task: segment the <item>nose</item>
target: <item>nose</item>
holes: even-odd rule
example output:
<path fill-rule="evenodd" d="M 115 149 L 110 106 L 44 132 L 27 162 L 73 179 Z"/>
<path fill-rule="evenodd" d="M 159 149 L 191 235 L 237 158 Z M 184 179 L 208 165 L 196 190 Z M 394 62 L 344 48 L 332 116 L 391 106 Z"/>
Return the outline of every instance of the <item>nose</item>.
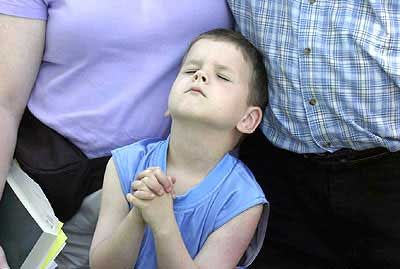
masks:
<path fill-rule="evenodd" d="M 199 70 L 197 71 L 193 74 L 192 81 L 194 82 L 198 81 L 196 82 L 208 83 L 208 78 L 207 76 L 203 71 Z"/>

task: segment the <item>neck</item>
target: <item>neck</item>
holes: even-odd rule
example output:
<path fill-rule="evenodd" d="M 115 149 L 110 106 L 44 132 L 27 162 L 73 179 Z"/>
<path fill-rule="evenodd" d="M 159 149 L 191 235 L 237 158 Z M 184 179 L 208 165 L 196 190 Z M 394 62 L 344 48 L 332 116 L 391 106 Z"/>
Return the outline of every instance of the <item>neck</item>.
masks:
<path fill-rule="evenodd" d="M 168 170 L 183 171 L 188 174 L 203 178 L 218 162 L 224 155 L 232 149 L 237 142 L 237 136 L 235 129 L 228 132 L 225 130 L 217 130 L 205 127 L 204 125 L 183 123 L 181 122 L 173 121 L 171 129 L 170 139 L 167 162 L 168 166 Z"/>

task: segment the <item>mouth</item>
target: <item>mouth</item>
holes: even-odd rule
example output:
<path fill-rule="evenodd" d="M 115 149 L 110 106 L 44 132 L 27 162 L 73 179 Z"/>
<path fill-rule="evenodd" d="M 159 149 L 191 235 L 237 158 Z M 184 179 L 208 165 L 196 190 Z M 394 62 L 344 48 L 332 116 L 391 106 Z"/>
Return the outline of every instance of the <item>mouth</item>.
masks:
<path fill-rule="evenodd" d="M 194 93 L 200 94 L 204 97 L 207 97 L 201 89 L 197 87 L 194 87 L 190 88 L 191 89 L 185 91 L 185 93 L 191 92 Z"/>

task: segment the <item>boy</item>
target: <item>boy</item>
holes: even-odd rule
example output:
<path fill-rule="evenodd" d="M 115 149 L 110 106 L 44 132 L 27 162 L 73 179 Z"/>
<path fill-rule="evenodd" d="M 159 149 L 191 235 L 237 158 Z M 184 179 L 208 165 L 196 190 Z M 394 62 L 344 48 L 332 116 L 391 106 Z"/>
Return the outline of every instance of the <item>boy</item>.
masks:
<path fill-rule="evenodd" d="M 251 173 L 244 165 L 229 153 L 238 143 L 244 134 L 252 133 L 261 121 L 263 109 L 267 101 L 265 92 L 266 78 L 262 58 L 255 48 L 240 34 L 229 30 L 218 29 L 200 35 L 190 46 L 183 60 L 181 69 L 171 89 L 168 106 L 172 121 L 170 136 L 165 141 L 146 140 L 115 150 L 106 170 L 100 214 L 92 244 L 90 256 L 92 268 L 127 268 L 133 265 L 137 268 L 234 268 L 243 256 L 241 265 L 248 266 L 256 256 L 264 238 L 268 211 L 266 199 Z M 156 191 L 156 187 L 165 180 L 174 181 L 174 196 L 170 192 Z M 248 247 L 252 239 L 254 244 Z"/>

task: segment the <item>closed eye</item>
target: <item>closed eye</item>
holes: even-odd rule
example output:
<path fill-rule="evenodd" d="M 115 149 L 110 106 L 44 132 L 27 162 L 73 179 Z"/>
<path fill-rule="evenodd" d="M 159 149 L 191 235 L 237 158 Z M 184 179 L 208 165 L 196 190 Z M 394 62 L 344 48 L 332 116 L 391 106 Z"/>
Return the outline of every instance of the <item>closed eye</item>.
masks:
<path fill-rule="evenodd" d="M 230 82 L 231 80 L 225 76 L 223 75 L 217 74 L 217 77 L 225 81 L 226 81 Z"/>
<path fill-rule="evenodd" d="M 186 70 L 182 73 L 189 74 L 193 74 L 198 71 L 196 70 Z"/>

